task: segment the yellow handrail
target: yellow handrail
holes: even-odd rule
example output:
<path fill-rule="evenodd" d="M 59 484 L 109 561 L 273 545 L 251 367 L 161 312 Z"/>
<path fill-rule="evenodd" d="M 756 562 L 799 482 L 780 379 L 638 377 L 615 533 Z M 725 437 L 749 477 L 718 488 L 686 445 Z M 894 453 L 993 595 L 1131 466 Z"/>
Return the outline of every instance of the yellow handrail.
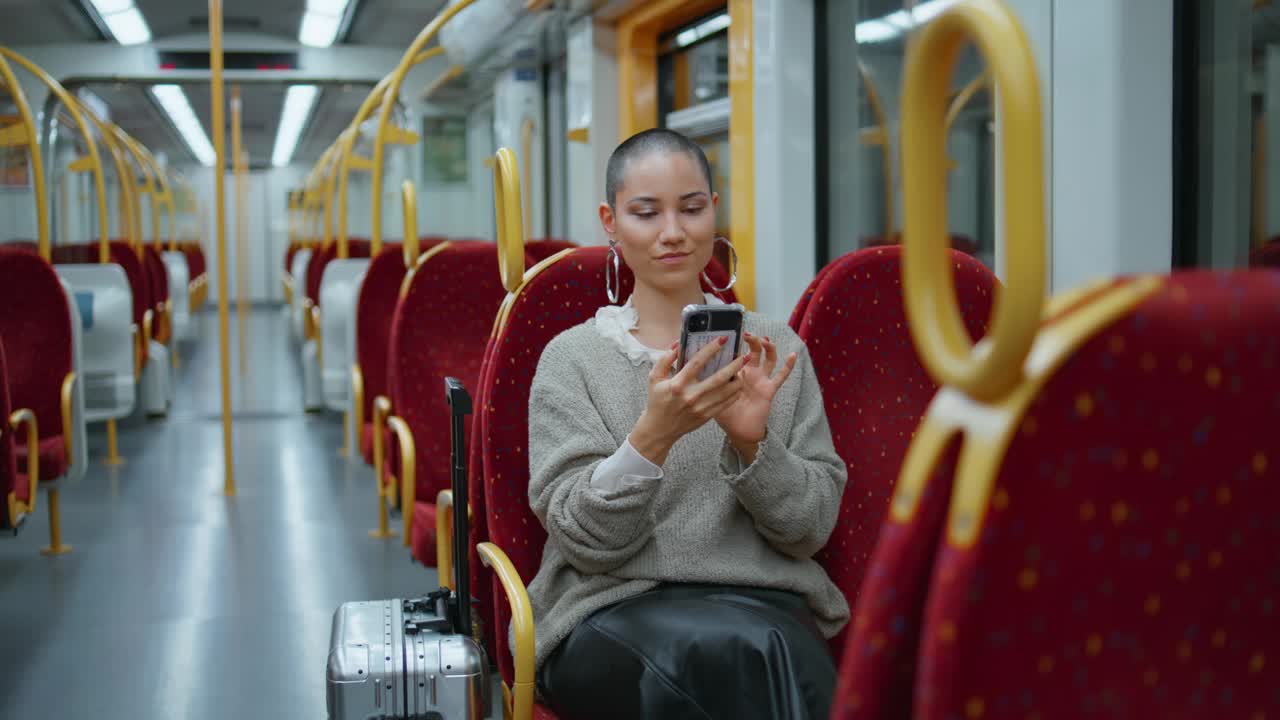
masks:
<path fill-rule="evenodd" d="M 339 228 L 340 251 L 346 241 L 347 231 L 345 220 L 348 203 L 348 185 L 350 172 L 353 167 L 352 158 L 361 127 L 375 108 L 379 107 L 383 95 L 391 82 L 393 73 L 382 78 L 365 98 L 351 122 L 348 129 L 350 133 L 343 146 L 339 172 L 339 204 L 341 221 Z M 413 60 L 413 66 L 433 57 L 443 54 L 443 48 L 438 46 L 420 52 Z M 379 234 L 371 238 L 371 257 L 375 256 L 381 251 L 382 239 Z M 374 198 L 371 205 L 375 211 L 381 211 L 380 199 Z"/>
<path fill-rule="evenodd" d="M 75 100 L 57 80 L 26 58 L 5 47 L 0 47 L 0 55 L 9 59 L 21 66 L 41 81 L 60 102 L 66 106 L 86 143 L 88 159 L 83 169 L 94 173 L 94 181 L 98 202 L 100 235 L 99 248 L 99 261 L 106 264 L 109 260 L 108 240 L 109 234 L 105 182 L 103 176 L 104 172 L 96 142 Z"/>
<path fill-rule="evenodd" d="M 47 262 L 51 261 L 50 235 L 48 216 L 48 201 L 41 145 L 37 134 L 35 120 L 25 96 L 8 61 L 0 54 L 0 77 L 4 82 L 18 110 L 21 125 L 25 131 L 25 144 L 30 155 L 37 216 L 37 242 L 39 255 Z"/>
<path fill-rule="evenodd" d="M 229 321 L 226 249 L 226 197 L 225 190 L 226 158 L 223 35 L 223 0 L 208 0 L 211 79 L 212 130 L 216 161 L 214 170 L 217 259 L 220 375 L 223 435 L 224 495 L 233 497 L 236 493 L 233 458 L 229 354 Z"/>
<path fill-rule="evenodd" d="M 952 6 L 923 28 L 908 47 L 903 96 L 903 134 L 905 237 L 903 276 L 910 330 L 923 362 L 935 379 L 981 400 L 999 396 L 1017 384 L 1022 376 L 1022 363 L 1035 338 L 1045 300 L 1045 234 L 1040 93 L 1034 58 L 1024 32 L 997 0 L 971 0 Z M 954 279 L 947 248 L 945 145 L 944 125 L 949 82 L 961 49 L 971 38 L 991 67 L 1002 124 L 1003 168 L 1007 196 L 1004 203 L 1009 282 L 995 298 L 989 336 L 976 346 L 971 343 L 955 299 Z"/>
<path fill-rule="evenodd" d="M 416 190 L 412 180 L 407 179 L 402 182 L 402 207 L 404 234 L 403 245 L 403 258 L 407 269 L 412 269 L 417 261 L 420 251 L 420 245 L 416 227 Z"/>
<path fill-rule="evenodd" d="M 141 173 L 143 180 L 140 187 L 134 186 L 134 190 L 140 190 L 142 194 L 148 197 L 151 213 L 153 238 L 158 237 L 159 227 L 159 217 L 156 197 L 158 193 L 154 170 L 145 157 L 140 145 L 117 125 L 110 123 L 110 129 L 125 151 L 126 156 L 132 158 L 137 171 Z M 143 238 L 141 210 L 139 201 L 136 218 L 137 228 L 135 251 L 141 256 L 145 242 Z M 129 177 L 131 183 L 135 181 L 136 177 Z"/>
<path fill-rule="evenodd" d="M 877 85 L 868 68 L 860 60 L 857 65 L 860 76 L 865 87 L 872 112 L 876 122 L 878 133 L 864 140 L 864 144 L 881 147 L 884 180 L 885 208 L 884 238 L 887 242 L 896 230 L 896 204 L 895 179 L 891 131 Z"/>
<path fill-rule="evenodd" d="M 504 288 L 509 292 L 514 292 L 521 284 L 525 273 L 524 250 L 525 243 L 518 164 L 514 153 L 508 148 L 499 148 L 493 166 L 494 178 L 495 214 L 497 234 L 499 270 Z"/>
<path fill-rule="evenodd" d="M 392 133 L 391 116 L 404 81 L 408 73 L 417 62 L 420 54 L 429 42 L 439 33 L 440 29 L 462 10 L 470 6 L 474 0 L 460 0 L 454 4 L 446 6 L 418 35 L 403 55 L 400 63 L 390 76 L 391 80 L 381 99 L 377 130 L 374 145 L 371 195 L 374 209 L 371 227 L 371 240 L 380 245 L 382 236 L 381 199 L 386 145 L 398 138 Z"/>

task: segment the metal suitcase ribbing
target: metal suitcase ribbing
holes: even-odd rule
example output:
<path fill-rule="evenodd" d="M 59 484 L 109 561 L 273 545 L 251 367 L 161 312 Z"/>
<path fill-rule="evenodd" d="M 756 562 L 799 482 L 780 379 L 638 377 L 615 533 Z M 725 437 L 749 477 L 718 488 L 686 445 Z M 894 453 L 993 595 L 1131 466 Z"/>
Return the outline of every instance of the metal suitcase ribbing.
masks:
<path fill-rule="evenodd" d="M 454 552 L 463 561 L 454 563 L 456 592 L 443 588 L 423 598 L 343 603 L 334 613 L 327 671 L 327 705 L 329 720 L 480 720 L 488 715 L 489 695 L 488 661 L 482 648 L 472 638 L 466 556 L 467 514 L 456 509 L 467 507 L 464 419 L 471 411 L 470 398 L 460 382 L 451 378 L 446 380 L 446 392 L 452 412 L 452 482 L 454 497 Z"/>

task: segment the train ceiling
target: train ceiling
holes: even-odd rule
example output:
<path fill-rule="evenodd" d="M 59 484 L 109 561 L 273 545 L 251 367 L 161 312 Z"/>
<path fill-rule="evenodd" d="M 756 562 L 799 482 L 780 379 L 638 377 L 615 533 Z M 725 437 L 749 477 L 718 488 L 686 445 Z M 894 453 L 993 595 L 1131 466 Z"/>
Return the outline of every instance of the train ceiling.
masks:
<path fill-rule="evenodd" d="M 114 42 L 101 29 L 88 8 L 90 0 L 0 0 L 0 44 L 19 47 L 36 45 Z M 350 20 L 336 44 L 406 48 L 419 31 L 445 4 L 446 0 L 355 0 Z M 156 152 L 163 152 L 176 164 L 188 163 L 192 157 L 170 120 L 143 85 L 124 83 L 94 83 L 88 87 L 108 105 L 113 120 Z M 294 163 L 312 164 L 355 114 L 370 86 L 338 84 L 323 86 L 294 153 Z M 267 36 L 296 43 L 307 0 L 224 0 L 225 32 Z M 270 163 L 287 85 L 274 82 L 242 84 L 244 143 L 256 168 Z M 132 0 L 145 20 L 154 41 L 207 33 L 208 3 L 202 0 Z M 205 132 L 211 138 L 210 91 L 208 83 L 186 83 L 186 95 Z"/>

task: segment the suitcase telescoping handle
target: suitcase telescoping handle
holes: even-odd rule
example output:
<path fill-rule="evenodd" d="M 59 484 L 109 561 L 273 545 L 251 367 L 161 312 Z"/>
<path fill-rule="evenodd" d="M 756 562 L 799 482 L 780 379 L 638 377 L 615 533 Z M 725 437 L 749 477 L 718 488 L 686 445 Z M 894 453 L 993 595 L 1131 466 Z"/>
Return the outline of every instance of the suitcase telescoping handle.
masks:
<path fill-rule="evenodd" d="M 456 378 L 446 377 L 444 382 L 446 395 L 451 415 L 451 482 L 453 498 L 453 568 L 456 593 L 453 608 L 455 631 L 469 638 L 473 633 L 470 617 L 469 568 L 468 540 L 469 536 L 468 513 L 469 506 L 468 491 L 466 430 L 465 419 L 472 411 L 471 399 L 462 382 Z M 444 542 L 445 538 L 437 538 L 437 542 Z"/>

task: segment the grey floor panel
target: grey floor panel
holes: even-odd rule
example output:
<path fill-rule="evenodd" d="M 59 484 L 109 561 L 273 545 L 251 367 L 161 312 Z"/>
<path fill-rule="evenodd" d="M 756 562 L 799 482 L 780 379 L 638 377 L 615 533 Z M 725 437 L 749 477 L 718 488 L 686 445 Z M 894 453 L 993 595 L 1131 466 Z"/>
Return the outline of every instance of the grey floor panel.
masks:
<path fill-rule="evenodd" d="M 133 417 L 121 425 L 120 448 L 128 463 L 116 469 L 102 465 L 106 439 L 102 425 L 90 428 L 93 463 L 88 475 L 62 492 L 63 534 L 75 552 L 51 559 L 38 554 L 49 533 L 44 505 L 18 537 L 0 540 L 0 718 L 324 718 L 324 672 L 331 614 L 340 602 L 420 594 L 436 586 L 435 571 L 412 564 L 400 541 L 373 541 L 366 536 L 376 517 L 372 473 L 361 461 L 340 459 L 341 417 L 302 413 L 297 352 L 279 310 L 255 310 L 246 321 L 246 376 L 239 376 L 234 315 L 232 323 L 237 497 L 223 496 L 216 314 L 201 314 L 199 343 L 183 346 L 174 407 L 168 419 L 150 421 Z"/>

